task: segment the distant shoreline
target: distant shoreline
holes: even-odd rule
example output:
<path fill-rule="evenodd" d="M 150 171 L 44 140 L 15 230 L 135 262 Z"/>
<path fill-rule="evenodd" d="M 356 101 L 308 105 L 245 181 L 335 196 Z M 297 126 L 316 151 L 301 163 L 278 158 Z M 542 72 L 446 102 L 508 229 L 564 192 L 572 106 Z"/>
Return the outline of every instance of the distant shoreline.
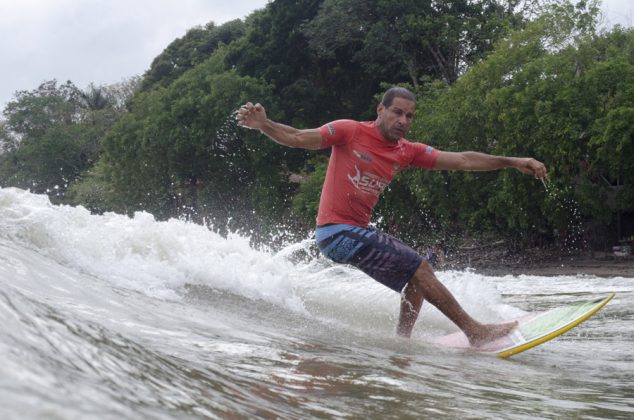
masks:
<path fill-rule="evenodd" d="M 521 256 L 499 255 L 495 253 L 491 255 L 463 255 L 458 258 L 449 258 L 437 269 L 441 271 L 449 269 L 472 269 L 477 273 L 494 276 L 517 275 L 562 276 L 590 275 L 600 277 L 622 277 L 634 279 L 634 256 L 622 257 L 615 257 L 610 254 L 601 252 L 582 252 L 571 255 L 553 255 L 547 252 L 541 252 L 537 255 L 530 251 Z"/>
<path fill-rule="evenodd" d="M 556 276 L 566 276 L 587 275 L 601 277 L 622 277 L 634 279 L 634 260 L 623 261 L 590 260 L 581 258 L 581 259 L 566 260 L 556 263 L 551 262 L 534 264 L 525 266 L 509 266 L 489 267 L 473 268 L 477 272 L 483 274 L 494 276 L 517 275 Z"/>

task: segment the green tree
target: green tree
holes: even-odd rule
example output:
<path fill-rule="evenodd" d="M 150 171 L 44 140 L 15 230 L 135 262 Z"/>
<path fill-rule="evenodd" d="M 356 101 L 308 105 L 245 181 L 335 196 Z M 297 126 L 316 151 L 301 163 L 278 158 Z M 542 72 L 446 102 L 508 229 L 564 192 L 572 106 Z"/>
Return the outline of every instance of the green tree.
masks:
<path fill-rule="evenodd" d="M 18 140 L 15 135 L 13 135 L 7 125 L 6 121 L 0 119 L 0 157 L 4 153 L 10 152 L 16 148 L 18 143 Z"/>
<path fill-rule="evenodd" d="M 244 229 L 255 229 L 279 219 L 279 215 L 286 211 L 285 201 L 292 188 L 286 181 L 287 161 L 293 161 L 292 154 L 271 142 L 263 141 L 259 134 L 236 128 L 234 111 L 247 100 L 256 99 L 269 104 L 270 115 L 275 115 L 276 103 L 267 84 L 258 79 L 236 75 L 235 71 L 224 71 L 224 48 L 221 48 L 206 61 L 184 73 L 167 87 L 159 87 L 137 95 L 132 104 L 131 111 L 111 130 L 103 144 L 104 149 L 98 169 L 86 182 L 94 184 L 104 183 L 99 189 L 108 195 L 106 199 L 94 202 L 112 201 L 122 211 L 148 210 L 160 218 L 183 216 L 212 224 L 220 231 L 232 226 Z M 259 212 L 259 223 L 254 222 L 253 212 Z"/>
<path fill-rule="evenodd" d="M 453 83 L 468 66 L 478 61 L 493 48 L 494 42 L 507 32 L 508 28 L 521 22 L 520 16 L 512 12 L 516 3 L 493 1 L 475 2 L 467 1 L 447 2 L 378 0 L 369 2 L 354 0 L 325 0 L 317 16 L 306 25 L 305 32 L 309 38 L 309 44 L 319 57 L 331 59 L 343 53 L 347 55 L 350 61 L 360 63 L 367 77 L 374 77 L 380 81 L 389 81 L 393 83 L 408 82 L 417 87 L 421 76 L 431 76 Z M 351 24 L 350 16 L 354 16 L 355 24 Z"/>
<path fill-rule="evenodd" d="M 328 165 L 328 158 L 323 155 L 318 155 L 308 161 L 307 166 L 311 170 L 302 172 L 304 180 L 300 185 L 297 192 L 293 197 L 292 202 L 293 210 L 301 219 L 306 226 L 313 227 L 315 223 L 317 216 L 322 186 L 325 179 L 326 172 Z"/>
<path fill-rule="evenodd" d="M 598 35 L 595 30 L 597 12 L 596 3 L 573 4 L 561 2 L 552 6 L 549 12 L 498 44 L 494 53 L 471 69 L 451 87 L 439 90 L 431 83 L 423 88 L 433 92 L 421 100 L 420 112 L 413 128 L 414 137 L 426 139 L 445 150 L 475 150 L 504 155 L 534 156 L 544 161 L 551 170 L 551 192 L 547 194 L 542 185 L 513 171 L 485 174 L 447 173 L 444 188 L 424 174 L 415 175 L 421 179 L 415 193 L 421 201 L 431 196 L 438 198 L 440 212 L 448 211 L 455 225 L 474 231 L 488 229 L 507 233 L 527 244 L 548 236 L 556 228 L 569 245 L 582 246 L 589 226 L 597 220 L 605 220 L 606 206 L 604 201 L 609 194 L 600 178 L 622 176 L 624 180 L 628 165 L 623 157 L 630 153 L 632 133 L 627 122 L 630 116 L 632 80 L 631 34 L 618 28 L 606 35 Z M 445 199 L 439 192 L 444 189 L 448 191 Z"/>
<path fill-rule="evenodd" d="M 238 19 L 218 26 L 212 21 L 203 27 L 196 27 L 189 30 L 186 35 L 173 41 L 161 54 L 154 59 L 149 69 L 144 76 L 141 87 L 144 92 L 158 86 L 167 86 L 188 70 L 203 62 L 208 58 L 222 45 L 227 45 L 244 35 L 245 29 L 245 23 Z"/>
<path fill-rule="evenodd" d="M 8 129 L 19 137 L 24 137 L 32 135 L 40 135 L 52 125 L 57 124 L 71 124 L 79 118 L 76 105 L 81 92 L 70 81 L 58 86 L 56 79 L 42 83 L 37 89 L 30 91 L 20 91 L 15 94 L 15 99 L 9 102 L 3 112 Z"/>
<path fill-rule="evenodd" d="M 8 104 L 3 113 L 5 118 L 3 134 L 3 144 L 8 146 L 0 157 L 0 185 L 21 187 L 39 193 L 51 193 L 55 201 L 66 201 L 65 193 L 70 184 L 76 181 L 82 173 L 94 164 L 100 151 L 100 141 L 116 120 L 117 114 L 103 93 L 103 88 L 92 86 L 84 93 L 70 82 L 60 85 L 54 80 L 44 83 L 32 91 L 22 91 L 17 93 L 15 99 Z"/>

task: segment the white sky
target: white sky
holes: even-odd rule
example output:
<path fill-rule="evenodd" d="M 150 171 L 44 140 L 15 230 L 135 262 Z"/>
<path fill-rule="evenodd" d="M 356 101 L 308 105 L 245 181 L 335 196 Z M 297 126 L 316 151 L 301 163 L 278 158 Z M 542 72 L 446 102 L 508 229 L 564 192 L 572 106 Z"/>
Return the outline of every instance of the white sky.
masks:
<path fill-rule="evenodd" d="M 212 21 L 219 24 L 238 18 L 244 18 L 255 10 L 264 8 L 269 0 L 240 0 L 236 1 L 218 0 L 0 0 L 0 111 L 11 100 L 17 90 L 33 90 L 46 80 L 56 79 L 62 83 L 69 79 L 80 88 L 86 88 L 91 81 L 97 85 L 115 83 L 136 75 L 142 75 L 149 67 L 153 59 L 159 54 L 175 39 L 184 36 L 188 29 Z"/>
<path fill-rule="evenodd" d="M 46 80 L 56 79 L 61 83 L 70 80 L 80 88 L 86 88 L 91 81 L 97 85 L 115 83 L 136 75 L 142 75 L 149 67 L 153 59 L 175 39 L 183 36 L 189 28 L 212 21 L 219 25 L 233 19 L 245 17 L 255 10 L 265 7 L 269 0 L 22 0 L 0 0 L 0 110 L 11 100 L 17 90 L 33 90 Z M 634 2 L 630 0 L 603 0 L 604 22 L 609 26 L 617 23 L 631 28 L 634 18 Z"/>

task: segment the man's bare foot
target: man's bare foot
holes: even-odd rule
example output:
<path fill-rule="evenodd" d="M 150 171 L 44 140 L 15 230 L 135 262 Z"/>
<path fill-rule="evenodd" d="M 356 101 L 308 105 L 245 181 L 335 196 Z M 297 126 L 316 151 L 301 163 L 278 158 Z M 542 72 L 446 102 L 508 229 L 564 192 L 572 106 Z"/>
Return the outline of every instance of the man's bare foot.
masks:
<path fill-rule="evenodd" d="M 517 321 L 500 324 L 481 324 L 475 329 L 467 334 L 470 344 L 475 347 L 478 347 L 495 340 L 506 335 L 514 328 L 518 325 Z"/>

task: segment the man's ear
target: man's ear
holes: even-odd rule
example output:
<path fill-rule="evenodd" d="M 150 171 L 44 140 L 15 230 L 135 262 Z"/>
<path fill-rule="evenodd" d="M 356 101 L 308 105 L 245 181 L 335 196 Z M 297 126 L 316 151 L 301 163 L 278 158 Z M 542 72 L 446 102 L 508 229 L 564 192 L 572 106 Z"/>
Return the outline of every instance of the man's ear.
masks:
<path fill-rule="evenodd" d="M 385 105 L 384 107 L 383 103 L 379 103 L 379 105 L 377 107 L 377 116 L 379 116 L 385 109 Z"/>

